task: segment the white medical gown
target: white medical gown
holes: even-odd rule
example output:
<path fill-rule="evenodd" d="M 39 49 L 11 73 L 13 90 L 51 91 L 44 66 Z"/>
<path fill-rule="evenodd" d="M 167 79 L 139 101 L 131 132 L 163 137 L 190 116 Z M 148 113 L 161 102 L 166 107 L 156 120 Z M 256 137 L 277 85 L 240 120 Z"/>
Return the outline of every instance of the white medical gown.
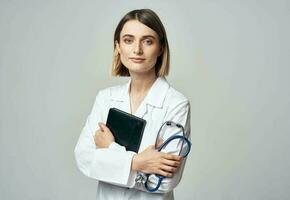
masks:
<path fill-rule="evenodd" d="M 139 173 L 131 170 L 131 166 L 132 158 L 135 152 L 128 151 L 122 146 L 114 142 L 107 148 L 97 148 L 94 142 L 94 135 L 96 130 L 99 129 L 98 122 L 106 123 L 108 112 L 110 108 L 114 107 L 126 112 L 130 112 L 130 105 L 128 89 L 130 85 L 130 81 L 126 84 L 107 88 L 100 91 L 97 95 L 91 112 L 88 117 L 75 148 L 75 156 L 78 167 L 82 173 L 89 177 L 98 181 L 97 192 L 97 200 L 148 200 L 167 200 L 174 199 L 173 190 L 180 181 L 186 158 L 179 169 L 172 178 L 165 178 L 162 183 L 158 191 L 154 193 L 147 192 L 143 185 L 136 184 L 135 180 Z M 135 115 L 147 121 L 140 147 L 139 152 L 143 151 L 150 145 L 154 144 L 160 127 L 165 121 L 171 120 L 184 126 L 186 135 L 190 137 L 190 106 L 187 98 L 169 85 L 165 78 L 159 77 L 154 83 L 136 112 Z M 180 142 L 176 141 L 167 146 L 164 151 L 176 154 L 178 154 L 180 147 Z M 166 127 L 161 134 L 164 140 L 174 134 L 175 130 L 166 131 Z M 154 185 L 157 181 L 154 177 L 149 179 L 149 183 Z"/>

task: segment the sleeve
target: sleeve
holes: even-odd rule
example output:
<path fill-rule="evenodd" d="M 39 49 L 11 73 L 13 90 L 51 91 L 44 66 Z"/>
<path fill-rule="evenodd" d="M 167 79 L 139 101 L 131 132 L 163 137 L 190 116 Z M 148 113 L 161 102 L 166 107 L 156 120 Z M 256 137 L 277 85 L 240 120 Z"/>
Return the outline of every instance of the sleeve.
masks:
<path fill-rule="evenodd" d="M 101 181 L 124 187 L 133 187 L 136 174 L 137 173 L 131 170 L 131 163 L 135 152 L 128 151 L 123 147 L 116 143 L 112 143 L 108 148 L 97 148 L 94 141 L 94 136 L 95 132 L 98 128 L 98 122 L 102 121 L 102 119 L 106 119 L 102 115 L 104 114 L 103 110 L 106 106 L 105 105 L 105 101 L 102 101 L 101 92 L 99 92 L 95 100 L 93 108 L 90 114 L 87 119 L 84 127 L 82 130 L 74 151 L 76 162 L 78 167 L 82 173 L 91 178 Z"/>
<path fill-rule="evenodd" d="M 190 105 L 188 100 L 187 100 L 174 105 L 174 106 L 170 108 L 167 115 L 165 116 L 164 121 L 172 121 L 180 124 L 184 127 L 184 131 L 186 136 L 190 141 Z M 169 178 L 164 178 L 159 188 L 155 193 L 166 193 L 172 191 L 179 183 L 182 177 L 182 175 L 186 161 L 186 158 L 184 158 L 180 167 L 173 177 Z M 165 152 L 174 154 L 178 155 L 182 145 L 182 142 L 178 141 L 179 140 L 175 140 L 171 142 L 170 142 L 162 152 Z M 162 136 L 163 134 L 163 139 L 164 141 L 168 138 L 175 134 L 181 135 L 183 133 L 177 130 L 181 130 L 177 128 L 172 128 L 174 129 L 170 129 L 170 131 L 161 133 Z M 150 187 L 154 187 L 157 185 L 158 179 L 156 176 L 151 176 L 148 180 L 148 184 Z M 180 151 L 183 152 L 189 147 L 187 145 L 183 145 L 183 149 Z M 143 186 L 143 191 L 147 191 Z"/>

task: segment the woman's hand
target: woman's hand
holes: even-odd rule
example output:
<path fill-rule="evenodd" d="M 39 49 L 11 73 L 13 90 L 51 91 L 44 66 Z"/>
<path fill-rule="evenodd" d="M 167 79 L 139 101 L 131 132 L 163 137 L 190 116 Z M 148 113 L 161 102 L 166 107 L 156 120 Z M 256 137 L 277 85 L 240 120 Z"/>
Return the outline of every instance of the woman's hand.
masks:
<path fill-rule="evenodd" d="M 98 148 L 108 148 L 111 143 L 116 141 L 115 140 L 115 139 L 109 128 L 103 123 L 98 123 L 100 128 L 100 129 L 96 131 L 94 139 L 95 143 Z"/>
<path fill-rule="evenodd" d="M 132 161 L 132 170 L 139 171 L 150 174 L 158 174 L 167 177 L 172 177 L 175 172 L 176 172 L 180 165 L 183 157 L 175 155 L 156 151 L 155 149 L 155 145 L 150 145 L 150 146 L 145 149 L 145 150 L 138 154 L 135 154 Z"/>

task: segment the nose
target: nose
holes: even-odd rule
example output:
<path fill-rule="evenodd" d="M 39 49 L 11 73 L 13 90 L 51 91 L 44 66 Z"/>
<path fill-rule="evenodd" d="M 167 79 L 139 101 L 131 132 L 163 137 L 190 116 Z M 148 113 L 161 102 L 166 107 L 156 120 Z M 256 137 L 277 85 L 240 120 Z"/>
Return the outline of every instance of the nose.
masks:
<path fill-rule="evenodd" d="M 142 46 L 140 43 L 141 42 L 137 42 L 134 48 L 134 49 L 133 53 L 139 55 L 143 53 Z"/>

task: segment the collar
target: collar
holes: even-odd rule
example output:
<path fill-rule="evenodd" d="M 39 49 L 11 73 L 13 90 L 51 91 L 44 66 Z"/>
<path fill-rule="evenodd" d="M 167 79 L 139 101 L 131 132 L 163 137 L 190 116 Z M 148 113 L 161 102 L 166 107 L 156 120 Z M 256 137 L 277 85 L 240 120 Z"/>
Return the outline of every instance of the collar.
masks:
<path fill-rule="evenodd" d="M 163 105 L 164 99 L 165 101 L 166 94 L 170 86 L 166 79 L 163 77 L 158 77 L 153 84 L 150 89 L 143 101 L 147 104 L 152 105 L 152 106 L 161 108 Z M 117 101 L 121 101 L 123 102 L 128 100 L 129 98 L 129 93 L 128 93 L 131 82 L 131 78 L 126 84 L 122 85 L 119 87 L 115 87 L 114 90 L 116 91 L 111 91 L 111 99 Z"/>

